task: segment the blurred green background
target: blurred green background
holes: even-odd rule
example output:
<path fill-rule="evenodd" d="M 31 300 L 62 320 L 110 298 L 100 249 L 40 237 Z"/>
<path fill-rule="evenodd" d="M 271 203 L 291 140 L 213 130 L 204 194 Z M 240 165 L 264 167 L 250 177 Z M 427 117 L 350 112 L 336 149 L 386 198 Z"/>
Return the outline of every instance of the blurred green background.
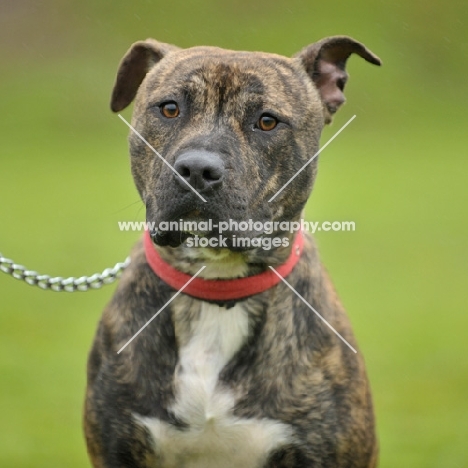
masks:
<path fill-rule="evenodd" d="M 323 135 L 322 144 L 355 113 L 357 119 L 322 153 L 318 180 L 306 214 L 313 220 L 355 220 L 358 229 L 353 233 L 322 232 L 317 236 L 323 258 L 349 314 L 367 363 L 374 395 L 381 448 L 381 468 L 468 468 L 467 250 L 467 181 L 468 3 L 464 1 L 410 1 L 316 2 L 300 0 L 259 2 L 246 1 L 109 1 L 0 1 L 0 101 L 1 105 L 0 194 L 0 252 L 43 273 L 62 276 L 91 274 L 124 259 L 139 234 L 118 232 L 117 220 L 144 220 L 144 211 L 129 174 L 125 125 L 109 109 L 109 96 L 118 62 L 132 42 L 150 36 L 185 47 L 204 44 L 236 49 L 268 51 L 291 55 L 309 43 L 332 34 L 348 34 L 362 41 L 384 60 L 380 70 L 355 57 L 349 60 L 348 102 Z M 41 291 L 0 274 L 0 467 L 89 467 L 81 430 L 81 411 L 85 381 L 85 361 L 99 316 L 114 288 L 72 295 Z"/>

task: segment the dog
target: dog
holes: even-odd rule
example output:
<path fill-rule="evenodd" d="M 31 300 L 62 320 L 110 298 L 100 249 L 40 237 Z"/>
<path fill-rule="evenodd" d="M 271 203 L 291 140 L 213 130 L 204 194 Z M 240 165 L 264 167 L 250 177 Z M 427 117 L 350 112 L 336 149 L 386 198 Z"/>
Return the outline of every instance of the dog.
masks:
<path fill-rule="evenodd" d="M 214 47 L 181 48 L 151 39 L 134 43 L 120 63 L 111 100 L 111 109 L 117 113 L 135 101 L 129 140 L 132 176 L 145 207 L 148 230 L 132 252 L 131 261 L 100 321 L 88 363 L 84 424 L 89 455 L 94 468 L 371 468 L 377 465 L 378 454 L 372 400 L 363 359 L 359 353 L 347 316 L 322 265 L 313 238 L 307 232 L 287 230 L 282 223 L 299 222 L 317 173 L 317 153 L 321 131 L 345 101 L 343 91 L 347 80 L 346 61 L 353 53 L 378 66 L 381 60 L 361 43 L 348 36 L 333 36 L 311 44 L 291 58 L 268 53 L 230 51 Z M 268 236 L 258 228 L 258 221 L 276 227 Z M 258 241 L 269 238 L 269 250 Z M 160 228 L 170 222 L 173 229 Z"/>

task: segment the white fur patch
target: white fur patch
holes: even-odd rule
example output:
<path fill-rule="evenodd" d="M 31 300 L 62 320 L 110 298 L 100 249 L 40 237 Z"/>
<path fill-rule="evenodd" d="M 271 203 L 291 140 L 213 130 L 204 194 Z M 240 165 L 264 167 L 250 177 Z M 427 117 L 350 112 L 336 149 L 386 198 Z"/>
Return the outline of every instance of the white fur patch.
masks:
<path fill-rule="evenodd" d="M 203 301 L 199 320 L 193 323 L 190 336 L 179 352 L 179 361 L 175 377 L 176 394 L 175 403 L 170 408 L 176 416 L 189 425 L 188 429 L 180 430 L 155 418 L 148 418 L 134 415 L 134 417 L 149 429 L 155 440 L 155 445 L 162 459 L 162 468 L 259 468 L 271 450 L 290 441 L 292 437 L 292 431 L 288 425 L 264 418 L 260 419 L 237 418 L 231 413 L 235 403 L 234 394 L 217 383 L 219 373 L 244 343 L 248 335 L 248 316 L 241 304 L 227 310 Z"/>
<path fill-rule="evenodd" d="M 248 266 L 244 258 L 241 254 L 232 252 L 227 249 L 220 249 L 216 250 L 209 248 L 189 248 L 187 254 L 190 257 L 198 264 L 206 264 L 206 268 L 201 272 L 200 277 L 207 279 L 222 279 L 243 277 L 247 274 Z"/>

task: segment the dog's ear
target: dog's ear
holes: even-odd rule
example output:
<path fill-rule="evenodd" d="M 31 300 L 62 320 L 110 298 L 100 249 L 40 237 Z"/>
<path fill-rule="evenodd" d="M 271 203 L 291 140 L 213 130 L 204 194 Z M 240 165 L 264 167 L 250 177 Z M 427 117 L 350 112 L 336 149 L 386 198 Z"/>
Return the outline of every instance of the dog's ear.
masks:
<path fill-rule="evenodd" d="M 123 58 L 119 66 L 116 79 L 111 98 L 111 110 L 116 113 L 127 107 L 133 100 L 141 83 L 148 71 L 166 55 L 171 51 L 180 50 L 175 46 L 159 42 L 153 39 L 148 39 L 145 41 L 140 41 L 133 44 Z"/>
<path fill-rule="evenodd" d="M 308 74 L 312 79 L 320 94 L 324 107 L 324 111 L 325 123 L 330 123 L 333 115 L 345 101 L 345 97 L 343 92 L 348 76 L 345 69 L 347 60 L 352 53 L 356 53 L 370 63 L 377 65 L 381 65 L 381 60 L 361 43 L 347 36 L 333 36 L 312 44 L 306 47 L 294 56 L 300 59 Z"/>

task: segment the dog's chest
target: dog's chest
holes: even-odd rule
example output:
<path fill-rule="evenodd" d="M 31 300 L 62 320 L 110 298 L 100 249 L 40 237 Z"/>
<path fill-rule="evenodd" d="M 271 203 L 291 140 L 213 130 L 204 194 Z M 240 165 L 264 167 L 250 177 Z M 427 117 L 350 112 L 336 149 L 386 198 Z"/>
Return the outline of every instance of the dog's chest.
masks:
<path fill-rule="evenodd" d="M 248 336 L 248 316 L 243 307 L 238 305 L 228 310 L 206 303 L 202 303 L 198 320 L 191 322 L 190 332 L 179 351 L 179 360 L 174 378 L 175 388 L 175 400 L 169 409 L 189 427 L 181 430 L 158 419 L 137 417 L 150 431 L 153 437 L 158 454 L 164 468 L 182 467 L 187 468 L 238 468 L 249 468 L 260 467 L 271 450 L 289 441 L 291 437 L 291 430 L 289 426 L 267 418 L 253 419 L 235 417 L 232 412 L 236 402 L 235 394 L 225 385 L 221 385 L 218 379 L 220 372 L 245 343 Z"/>

